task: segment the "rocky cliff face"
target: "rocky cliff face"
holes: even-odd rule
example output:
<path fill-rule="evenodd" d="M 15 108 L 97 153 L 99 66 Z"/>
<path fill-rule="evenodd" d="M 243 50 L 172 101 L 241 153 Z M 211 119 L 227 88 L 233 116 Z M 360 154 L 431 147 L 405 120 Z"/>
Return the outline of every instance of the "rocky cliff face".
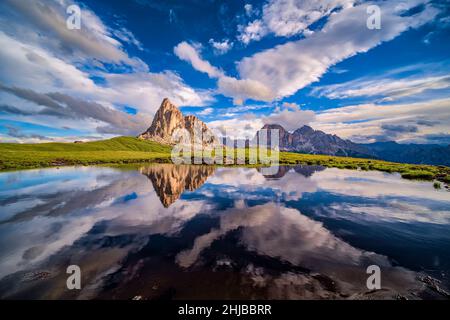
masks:
<path fill-rule="evenodd" d="M 168 207 L 178 199 L 185 190 L 193 191 L 202 186 L 210 175 L 214 174 L 215 168 L 211 166 L 206 166 L 194 165 L 196 166 L 184 165 L 159 164 L 143 168 L 139 171 L 150 179 L 153 185 L 154 189 L 161 201 L 164 207 Z"/>
<path fill-rule="evenodd" d="M 180 110 L 176 106 L 171 103 L 169 99 L 165 98 L 162 102 L 160 107 L 156 113 L 154 117 L 153 121 L 150 127 L 144 133 L 139 136 L 140 139 L 148 140 L 152 140 L 159 143 L 168 144 L 173 144 L 172 140 L 172 136 L 176 129 L 184 128 L 184 118 Z"/>
<path fill-rule="evenodd" d="M 186 129 L 189 133 L 191 138 L 191 142 L 194 142 L 199 143 L 203 146 L 217 143 L 218 139 L 206 125 L 206 124 L 193 115 L 185 116 L 180 111 L 175 105 L 171 103 L 169 99 L 165 98 L 162 102 L 160 107 L 156 113 L 151 125 L 145 132 L 138 136 L 138 138 L 146 140 L 151 140 L 162 144 L 173 145 L 178 142 L 174 135 L 175 132 L 180 129 Z"/>
<path fill-rule="evenodd" d="M 346 156 L 365 157 L 374 157 L 372 151 L 365 147 L 352 142 L 348 140 L 344 140 L 335 135 L 327 134 L 321 131 L 315 130 L 308 126 L 304 126 L 291 133 L 285 130 L 282 126 L 275 124 L 266 125 L 261 129 L 266 129 L 268 132 L 268 140 L 270 144 L 270 130 L 279 130 L 279 138 L 280 136 L 279 146 L 280 150 L 314 154 L 320 154 Z"/>

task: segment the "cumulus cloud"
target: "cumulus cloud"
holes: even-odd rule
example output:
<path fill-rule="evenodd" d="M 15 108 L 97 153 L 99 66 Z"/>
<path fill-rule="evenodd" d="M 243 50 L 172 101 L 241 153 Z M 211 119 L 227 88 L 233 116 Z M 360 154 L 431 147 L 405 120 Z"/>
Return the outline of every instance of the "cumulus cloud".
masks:
<path fill-rule="evenodd" d="M 0 32 L 0 45 L 2 49 L 0 52 L 0 81 L 7 84 L 33 88 L 39 91 L 45 91 L 69 88 L 73 90 L 81 93 L 93 90 L 95 83 L 91 80 L 86 72 L 80 70 L 71 63 L 67 62 L 56 56 L 51 52 L 39 46 L 20 41 L 13 36 Z"/>
<path fill-rule="evenodd" d="M 214 39 L 210 39 L 209 41 L 210 45 L 214 48 L 214 53 L 218 55 L 224 54 L 230 50 L 233 46 L 233 42 L 227 39 L 225 39 L 222 41 L 214 41 Z"/>
<path fill-rule="evenodd" d="M 238 64 L 238 70 L 242 79 L 254 79 L 272 89 L 278 98 L 292 95 L 300 89 L 318 80 L 329 68 L 337 63 L 358 53 L 365 52 L 382 43 L 393 39 L 408 29 L 421 26 L 435 17 L 438 11 L 426 1 L 416 1 L 403 2 L 402 10 L 398 9 L 398 3 L 386 2 L 379 3 L 383 16 L 383 23 L 382 30 L 371 30 L 366 27 L 367 14 L 366 12 L 367 4 L 354 6 L 330 15 L 328 21 L 321 30 L 304 39 L 289 42 L 261 52 L 241 60 Z M 411 15 L 406 15 L 407 10 L 415 7 L 421 3 L 423 9 Z"/>
<path fill-rule="evenodd" d="M 112 36 L 112 33 L 94 13 L 85 7 L 81 6 L 82 25 L 80 30 L 69 30 L 66 26 L 66 18 L 67 20 L 66 8 L 76 2 L 65 0 L 51 2 L 38 0 L 31 2 L 24 0 L 6 0 L 2 5 L 2 9 L 14 16 L 18 16 L 20 19 L 12 19 L 3 24 L 5 28 L 5 32 L 19 38 L 22 41 L 34 44 L 43 44 L 53 52 L 57 53 L 67 59 L 84 60 L 91 60 L 95 59 L 112 63 L 121 64 L 123 63 L 140 70 L 148 68 L 139 58 L 131 58 L 122 48 L 121 43 Z M 129 40 L 131 36 L 129 32 L 128 36 Z M 39 34 L 38 38 L 35 34 Z"/>
<path fill-rule="evenodd" d="M 179 106 L 203 106 L 214 100 L 213 99 L 210 92 L 206 90 L 196 90 L 186 84 L 180 76 L 171 70 L 158 73 L 125 73 L 121 74 L 111 73 L 101 73 L 100 75 L 105 79 L 106 87 L 98 87 L 95 94 L 101 100 L 117 104 L 131 105 L 136 107 L 145 114 L 154 114 L 159 107 L 163 97 L 170 97 L 171 101 Z"/>
<path fill-rule="evenodd" d="M 227 96 L 230 96 L 234 98 L 234 104 L 242 104 L 245 99 L 252 99 L 262 101 L 270 101 L 274 99 L 274 95 L 270 88 L 269 88 L 260 82 L 256 80 L 248 79 L 237 79 L 230 77 L 225 76 L 218 79 L 218 88 L 219 92 Z"/>
<path fill-rule="evenodd" d="M 269 34 L 273 34 L 277 36 L 288 37 L 303 33 L 311 33 L 308 29 L 309 26 L 320 19 L 327 17 L 334 11 L 347 8 L 352 7 L 356 1 L 354 0 L 325 0 L 321 1 L 307 0 L 271 0 L 263 6 L 261 18 L 252 21 L 245 25 L 240 25 L 238 28 L 240 32 L 238 39 L 246 44 L 252 41 L 256 41 Z M 246 13 L 250 16 L 254 8 L 250 5 L 245 6 Z"/>
<path fill-rule="evenodd" d="M 261 118 L 258 118 L 251 114 L 247 114 L 238 118 L 234 118 L 223 120 L 217 120 L 211 121 L 207 123 L 208 127 L 215 131 L 218 136 L 226 136 L 232 138 L 240 139 L 247 138 L 253 138 L 256 132 L 261 129 L 264 124 Z"/>
<path fill-rule="evenodd" d="M 247 44 L 251 42 L 252 41 L 257 41 L 264 37 L 267 33 L 267 29 L 266 28 L 261 20 L 255 20 L 244 26 L 238 26 L 238 29 L 240 33 L 238 37 L 239 40 L 245 44 Z"/>
<path fill-rule="evenodd" d="M 301 127 L 310 123 L 315 120 L 315 112 L 310 110 L 301 110 L 297 104 L 285 104 L 283 109 L 277 108 L 275 112 L 268 116 L 263 117 L 263 122 L 266 124 L 278 124 L 284 127 L 288 131 L 293 131 Z"/>

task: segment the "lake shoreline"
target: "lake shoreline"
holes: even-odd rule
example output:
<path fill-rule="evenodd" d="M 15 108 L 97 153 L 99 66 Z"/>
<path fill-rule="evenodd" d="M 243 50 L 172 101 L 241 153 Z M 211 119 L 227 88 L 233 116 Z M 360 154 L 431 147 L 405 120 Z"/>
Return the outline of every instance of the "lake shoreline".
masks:
<path fill-rule="evenodd" d="M 0 172 L 51 167 L 98 165 L 109 165 L 163 163 L 172 163 L 172 147 L 151 141 L 142 140 L 134 137 L 127 137 L 123 136 L 105 140 L 81 143 L 52 143 L 28 144 L 0 143 Z M 370 171 L 395 172 L 400 174 L 403 178 L 429 181 L 437 180 L 436 188 L 441 188 L 441 182 L 447 187 L 450 182 L 450 167 L 442 166 L 398 163 L 375 159 L 338 156 L 307 154 L 288 152 L 279 152 L 277 165 L 319 165 L 324 167 Z M 232 164 L 226 164 L 224 159 L 224 164 L 216 164 L 222 166 L 264 166 L 264 163 L 250 164 L 250 149 L 245 150 L 245 164 L 236 164 L 237 151 L 235 148 Z"/>
<path fill-rule="evenodd" d="M 315 155 L 285 152 L 280 152 L 280 160 L 277 165 L 287 166 L 300 165 L 318 165 L 330 168 L 334 168 L 369 171 L 379 171 L 391 173 L 398 173 L 405 179 L 415 180 L 438 181 L 448 188 L 450 181 L 450 168 L 443 166 L 422 165 L 398 163 L 372 159 L 330 156 L 326 155 Z M 0 156 L 0 172 L 6 172 L 35 169 L 44 168 L 55 168 L 71 166 L 119 166 L 147 164 L 160 164 L 162 163 L 173 164 L 169 154 L 150 154 L 143 152 L 135 152 L 128 154 L 118 151 L 113 158 L 108 154 L 93 151 L 89 153 L 92 159 L 86 159 L 86 154 L 80 154 L 78 160 L 75 153 L 69 157 L 65 157 L 65 154 L 56 152 L 46 161 L 37 160 L 36 162 L 22 155 L 22 160 L 14 164 L 8 163 L 3 159 L 5 155 Z M 209 164 L 205 163 L 193 165 L 204 165 L 220 167 L 263 167 L 267 165 L 262 163 L 249 164 L 247 159 L 247 164 Z"/>

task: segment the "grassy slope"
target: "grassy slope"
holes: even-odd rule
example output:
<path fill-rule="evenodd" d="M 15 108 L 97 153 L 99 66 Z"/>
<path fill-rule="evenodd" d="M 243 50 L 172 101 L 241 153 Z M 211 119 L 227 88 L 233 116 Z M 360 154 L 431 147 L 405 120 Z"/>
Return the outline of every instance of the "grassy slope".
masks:
<path fill-rule="evenodd" d="M 72 143 L 15 144 L 0 143 L 0 170 L 10 170 L 63 165 L 120 163 L 157 162 L 171 162 L 170 155 L 171 148 L 154 142 L 141 140 L 131 137 L 118 137 L 112 139 L 78 144 Z M 314 155 L 280 152 L 280 164 L 305 164 L 352 169 L 373 170 L 401 173 L 403 177 L 413 179 L 438 179 L 445 182 L 450 182 L 450 168 L 425 165 L 402 164 L 383 161 L 357 158 L 328 156 L 324 155 Z"/>
<path fill-rule="evenodd" d="M 115 163 L 144 162 L 170 162 L 170 147 L 161 145 L 150 141 L 144 141 L 131 137 L 118 137 L 112 139 L 100 141 L 82 143 L 78 144 L 72 143 L 53 143 L 31 144 L 14 144 L 4 143 L 0 144 L 0 170 L 7 170 L 61 165 Z"/>

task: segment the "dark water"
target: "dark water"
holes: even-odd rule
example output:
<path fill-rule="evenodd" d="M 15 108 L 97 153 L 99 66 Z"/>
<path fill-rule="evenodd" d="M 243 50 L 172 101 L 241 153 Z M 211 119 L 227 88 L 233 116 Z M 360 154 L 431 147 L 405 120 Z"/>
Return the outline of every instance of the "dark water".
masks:
<path fill-rule="evenodd" d="M 34 170 L 0 174 L 0 298 L 51 299 L 130 299 L 139 295 L 143 299 L 246 299 L 409 298 L 442 299 L 449 286 L 450 258 L 450 191 L 434 189 L 431 182 L 407 181 L 394 174 L 333 169 L 310 166 L 280 167 L 277 173 L 268 175 L 255 168 L 218 168 L 199 166 L 153 165 L 135 169 L 88 167 Z M 81 290 L 68 290 L 66 285 L 68 265 L 78 265 L 81 269 Z M 381 290 L 371 291 L 366 286 L 368 265 L 378 265 L 381 270 Z"/>

